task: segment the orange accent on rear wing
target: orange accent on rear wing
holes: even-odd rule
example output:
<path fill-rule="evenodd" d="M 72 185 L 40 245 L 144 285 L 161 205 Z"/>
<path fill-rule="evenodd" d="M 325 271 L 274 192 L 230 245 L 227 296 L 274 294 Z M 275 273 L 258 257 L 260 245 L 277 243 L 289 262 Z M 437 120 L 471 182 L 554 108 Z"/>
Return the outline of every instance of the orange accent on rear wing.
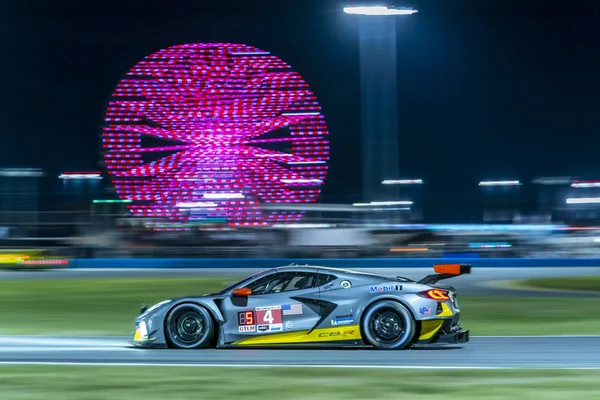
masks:
<path fill-rule="evenodd" d="M 441 264 L 439 265 L 434 265 L 434 271 L 439 274 L 456 275 L 469 274 L 471 269 L 471 265 L 461 264 Z"/>
<path fill-rule="evenodd" d="M 433 267 L 436 274 L 426 276 L 417 283 L 431 285 L 436 283 L 441 280 L 448 279 L 457 276 L 471 273 L 471 265 L 463 264 L 440 264 Z"/>

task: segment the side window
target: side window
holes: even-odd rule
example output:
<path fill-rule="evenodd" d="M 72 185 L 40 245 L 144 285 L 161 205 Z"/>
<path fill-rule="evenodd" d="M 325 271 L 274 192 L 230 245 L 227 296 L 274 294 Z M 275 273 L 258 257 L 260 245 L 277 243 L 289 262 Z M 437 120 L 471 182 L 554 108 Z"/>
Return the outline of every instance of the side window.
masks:
<path fill-rule="evenodd" d="M 305 289 L 315 287 L 315 283 L 317 274 L 313 273 L 299 272 L 287 272 L 285 273 L 278 273 L 264 277 L 248 285 L 247 287 L 252 290 L 252 295 L 258 295 L 276 293 Z"/>
<path fill-rule="evenodd" d="M 253 282 L 246 286 L 248 288 L 252 290 L 252 294 L 257 295 L 263 294 L 267 293 L 267 290 L 270 285 L 273 284 L 281 278 L 283 274 L 281 273 L 277 273 L 275 274 L 269 275 L 261 278 Z"/>
<path fill-rule="evenodd" d="M 317 273 L 296 273 L 290 280 L 282 291 L 286 292 L 296 290 L 308 289 L 314 287 L 315 287 L 315 282 L 317 277 Z"/>
<path fill-rule="evenodd" d="M 327 284 L 328 283 L 338 278 L 336 276 L 328 274 L 321 274 L 323 273 L 319 274 L 317 279 L 316 282 L 316 287 L 320 287 Z"/>

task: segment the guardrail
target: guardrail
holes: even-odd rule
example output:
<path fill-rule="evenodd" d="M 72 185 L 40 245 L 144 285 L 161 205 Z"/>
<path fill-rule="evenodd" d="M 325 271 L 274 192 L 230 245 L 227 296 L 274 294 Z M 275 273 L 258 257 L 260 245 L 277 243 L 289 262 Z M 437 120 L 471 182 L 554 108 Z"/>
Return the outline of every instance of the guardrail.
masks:
<path fill-rule="evenodd" d="M 98 268 L 107 268 L 124 269 L 128 268 L 147 269 L 173 269 L 240 268 L 265 269 L 292 264 L 325 266 L 336 268 L 430 268 L 435 264 L 448 264 L 455 263 L 470 264 L 475 268 L 554 267 L 600 267 L 600 259 L 570 259 L 548 258 L 523 259 L 511 258 L 486 258 L 482 259 L 464 258 L 443 259 L 437 258 L 429 258 L 409 259 L 405 258 L 393 259 L 389 258 L 377 259 L 327 259 L 323 258 L 315 259 L 283 259 L 279 258 L 267 259 L 219 258 L 221 259 L 78 259 L 70 260 L 68 267 L 81 269 Z"/>

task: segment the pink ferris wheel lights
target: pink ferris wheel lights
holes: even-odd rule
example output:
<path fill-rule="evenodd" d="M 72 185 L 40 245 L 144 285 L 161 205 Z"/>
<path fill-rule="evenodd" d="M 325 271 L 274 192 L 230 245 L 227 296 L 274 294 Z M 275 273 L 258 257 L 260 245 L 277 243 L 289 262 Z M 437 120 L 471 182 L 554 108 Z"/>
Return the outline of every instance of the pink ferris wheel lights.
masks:
<path fill-rule="evenodd" d="M 186 44 L 161 50 L 147 57 L 130 70 L 114 91 L 106 113 L 102 147 L 107 170 L 120 197 L 131 201 L 130 210 L 137 216 L 163 217 L 175 221 L 183 221 L 215 217 L 225 219 L 232 225 L 246 226 L 299 221 L 303 215 L 297 212 L 261 210 L 260 203 L 299 203 L 316 201 L 326 177 L 329 146 L 327 127 L 318 102 L 303 79 L 279 58 L 254 47 L 237 44 Z M 211 204 L 195 207 L 188 205 Z"/>

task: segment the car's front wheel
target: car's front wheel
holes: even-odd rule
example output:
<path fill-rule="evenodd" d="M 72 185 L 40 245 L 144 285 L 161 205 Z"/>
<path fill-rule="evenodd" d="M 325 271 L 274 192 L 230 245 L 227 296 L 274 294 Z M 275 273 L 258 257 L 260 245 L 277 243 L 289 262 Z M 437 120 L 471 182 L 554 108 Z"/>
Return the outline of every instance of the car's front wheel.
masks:
<path fill-rule="evenodd" d="M 362 324 L 362 333 L 366 342 L 378 349 L 397 350 L 407 348 L 411 343 L 416 331 L 416 325 L 411 313 L 405 306 L 398 302 L 391 300 L 383 300 L 377 302 L 368 308 L 363 315 Z"/>
<path fill-rule="evenodd" d="M 171 347 L 186 349 L 191 349 L 204 348 L 211 345 L 215 330 L 213 320 L 209 312 L 200 305 L 186 303 L 175 306 L 168 313 L 165 323 L 165 331 L 168 342 Z"/>

